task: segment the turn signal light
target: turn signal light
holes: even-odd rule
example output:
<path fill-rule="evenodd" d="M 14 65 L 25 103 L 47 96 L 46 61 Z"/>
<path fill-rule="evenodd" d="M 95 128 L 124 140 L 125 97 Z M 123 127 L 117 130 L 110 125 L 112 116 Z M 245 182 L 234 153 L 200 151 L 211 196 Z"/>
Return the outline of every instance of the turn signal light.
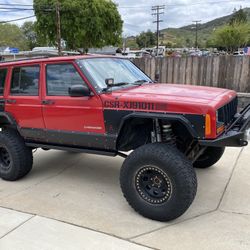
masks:
<path fill-rule="evenodd" d="M 211 135 L 211 131 L 212 133 L 211 128 L 211 116 L 208 114 L 206 114 L 205 119 L 205 135 L 207 136 Z"/>

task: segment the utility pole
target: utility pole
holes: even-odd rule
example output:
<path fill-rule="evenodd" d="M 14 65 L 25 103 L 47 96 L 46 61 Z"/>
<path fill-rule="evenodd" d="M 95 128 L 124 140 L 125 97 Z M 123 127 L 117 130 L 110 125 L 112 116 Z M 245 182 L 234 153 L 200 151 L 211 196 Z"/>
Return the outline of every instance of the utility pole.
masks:
<path fill-rule="evenodd" d="M 160 15 L 163 15 L 164 14 L 163 10 L 161 13 L 160 11 L 165 9 L 165 5 L 155 5 L 157 6 L 152 6 L 152 13 L 153 11 L 152 15 L 155 16 L 156 16 L 156 20 L 152 23 L 156 23 L 157 25 L 157 55 L 158 57 L 159 49 L 159 41 L 160 33 L 159 26 L 160 22 L 163 22 L 163 20 L 160 20 Z"/>
<path fill-rule="evenodd" d="M 200 20 L 196 20 L 192 22 L 196 23 L 195 24 L 196 33 L 196 37 L 195 44 L 196 50 L 198 50 L 198 24 L 202 21 Z"/>
<path fill-rule="evenodd" d="M 60 4 L 59 0 L 57 0 L 56 3 L 56 18 L 57 32 L 57 36 L 58 50 L 58 54 L 59 56 L 62 55 L 61 39 L 61 25 L 60 10 Z"/>

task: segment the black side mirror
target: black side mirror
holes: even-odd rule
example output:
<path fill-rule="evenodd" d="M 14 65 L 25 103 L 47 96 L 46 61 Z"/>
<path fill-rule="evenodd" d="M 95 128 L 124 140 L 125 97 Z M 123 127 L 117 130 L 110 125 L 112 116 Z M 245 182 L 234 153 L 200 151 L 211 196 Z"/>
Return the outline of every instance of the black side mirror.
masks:
<path fill-rule="evenodd" d="M 87 86 L 81 85 L 74 85 L 70 87 L 69 88 L 69 95 L 72 97 L 84 97 L 91 96 L 91 92 L 89 88 Z"/>

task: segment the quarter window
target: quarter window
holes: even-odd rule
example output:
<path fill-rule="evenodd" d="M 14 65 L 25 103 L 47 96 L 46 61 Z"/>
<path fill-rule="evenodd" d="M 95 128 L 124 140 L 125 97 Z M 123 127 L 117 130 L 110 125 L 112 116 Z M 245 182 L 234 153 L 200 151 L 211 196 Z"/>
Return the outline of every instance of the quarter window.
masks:
<path fill-rule="evenodd" d="M 4 91 L 4 89 L 7 73 L 7 69 L 0 69 L 0 95 L 3 95 Z"/>
<path fill-rule="evenodd" d="M 26 67 L 21 67 L 15 68 L 13 69 L 11 85 L 11 91 L 10 91 L 12 95 L 19 95 L 34 96 L 38 96 L 39 90 L 39 83 L 40 67 L 38 66 L 28 66 Z"/>
<path fill-rule="evenodd" d="M 86 85 L 82 78 L 77 71 L 73 65 L 74 64 L 49 64 L 51 65 L 47 65 L 46 69 L 47 77 L 47 95 L 52 96 L 68 96 L 69 94 L 69 87 L 73 86 L 74 85 Z"/>

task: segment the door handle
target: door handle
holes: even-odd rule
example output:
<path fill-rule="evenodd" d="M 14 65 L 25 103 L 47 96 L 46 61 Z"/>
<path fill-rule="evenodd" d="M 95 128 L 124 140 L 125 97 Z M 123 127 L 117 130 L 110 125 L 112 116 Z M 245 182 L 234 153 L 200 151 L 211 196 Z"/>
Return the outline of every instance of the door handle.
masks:
<path fill-rule="evenodd" d="M 15 104 L 16 102 L 16 100 L 12 99 L 8 99 L 5 101 L 9 104 Z"/>
<path fill-rule="evenodd" d="M 42 103 L 44 105 L 51 105 L 55 104 L 55 101 L 51 100 L 43 100 Z"/>

